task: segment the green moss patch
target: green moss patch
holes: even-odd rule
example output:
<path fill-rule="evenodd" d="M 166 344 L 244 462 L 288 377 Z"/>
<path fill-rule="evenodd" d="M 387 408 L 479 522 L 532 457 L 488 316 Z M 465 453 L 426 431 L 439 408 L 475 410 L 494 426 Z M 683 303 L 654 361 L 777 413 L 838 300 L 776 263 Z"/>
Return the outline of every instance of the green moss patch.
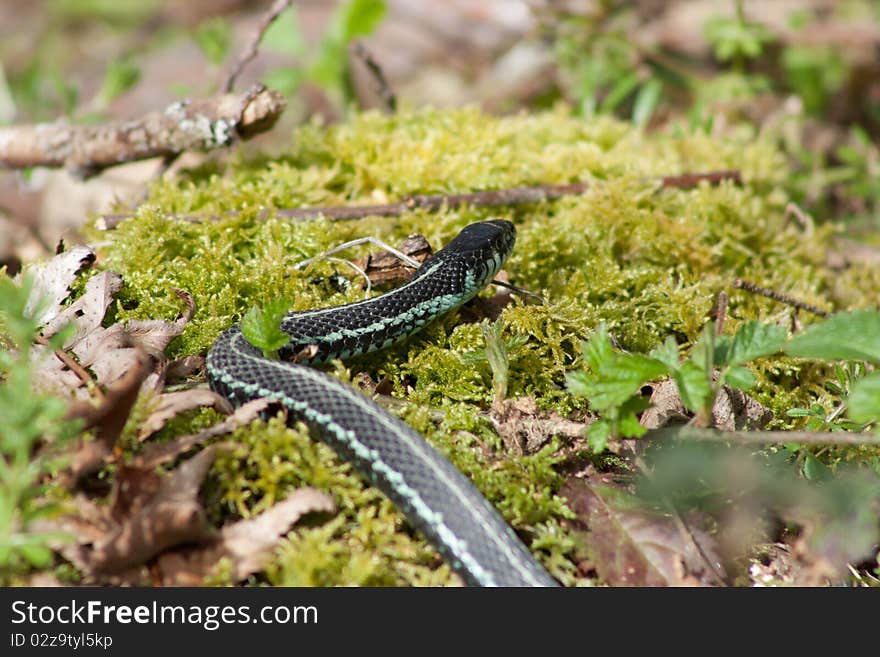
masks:
<path fill-rule="evenodd" d="M 491 217 L 506 218 L 518 225 L 517 247 L 505 267 L 511 282 L 546 297 L 543 306 L 514 300 L 502 312 L 502 338 L 512 338 L 508 395 L 534 395 L 540 406 L 567 413 L 584 405 L 564 390 L 564 372 L 580 366 L 580 342 L 602 320 L 623 349 L 645 352 L 672 334 L 682 344 L 692 343 L 709 317 L 719 291 L 729 292 L 728 326 L 750 319 L 789 323 L 791 309 L 732 288 L 733 278 L 745 278 L 831 310 L 878 303 L 878 274 L 852 268 L 841 276 L 823 265 L 833 228 L 825 226 L 808 235 L 784 213 L 788 202 L 786 161 L 772 143 L 746 129 L 719 138 L 700 131 L 648 134 L 605 117 L 587 122 L 560 111 L 495 119 L 473 108 L 385 115 L 363 113 L 342 126 L 305 125 L 294 134 L 289 154 L 278 160 L 240 158 L 221 171 L 204 169 L 157 185 L 135 217 L 94 238 L 103 244 L 101 265 L 122 273 L 126 284 L 117 302 L 116 318 L 174 318 L 180 303 L 171 288 L 189 290 L 198 308 L 192 322 L 168 350 L 171 357 L 206 352 L 221 330 L 238 321 L 249 307 L 281 296 L 294 300 L 294 310 L 335 305 L 363 298 L 356 276 L 337 264 L 321 261 L 299 272 L 293 265 L 354 237 L 371 235 L 393 243 L 419 231 L 438 249 L 468 223 Z M 395 509 L 322 445 L 276 421 L 255 423 L 233 435 L 239 448 L 219 457 L 213 469 L 210 508 L 217 521 L 256 513 L 282 498 L 293 486 L 310 485 L 330 491 L 341 507 L 337 518 L 294 531 L 265 575 L 273 583 L 337 585 L 444 584 L 454 580 L 435 552 L 410 530 Z M 492 401 L 492 374 L 486 361 L 465 356 L 485 346 L 478 325 L 460 323 L 455 312 L 390 352 L 351 363 L 348 368 L 389 380 L 396 394 L 409 400 L 403 417 L 475 481 L 554 573 L 566 583 L 574 583 L 573 540 L 562 527 L 570 513 L 558 497 L 560 451 L 554 442 L 533 456 L 508 455 L 482 413 Z M 462 192 L 582 181 L 592 183 L 585 195 L 514 207 L 456 209 L 350 221 L 289 221 L 273 217 L 276 207 L 384 204 L 408 194 Z M 759 364 L 756 397 L 772 407 L 783 427 L 787 408 L 823 399 L 827 371 L 787 358 Z M 684 190 L 661 188 L 659 177 L 724 169 L 740 170 L 744 181 Z M 334 269 L 354 281 L 346 290 L 330 283 Z M 429 419 L 427 409 L 441 409 L 446 419 L 438 425 Z M 204 217 L 197 223 L 169 218 L 172 212 Z"/>

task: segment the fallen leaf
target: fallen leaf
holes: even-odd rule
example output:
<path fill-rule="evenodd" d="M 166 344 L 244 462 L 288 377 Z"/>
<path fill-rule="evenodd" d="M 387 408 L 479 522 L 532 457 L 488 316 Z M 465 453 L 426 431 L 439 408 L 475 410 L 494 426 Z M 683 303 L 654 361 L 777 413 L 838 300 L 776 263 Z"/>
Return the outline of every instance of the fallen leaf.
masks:
<path fill-rule="evenodd" d="M 689 527 L 692 540 L 671 519 L 633 505 L 631 496 L 623 489 L 613 484 L 608 477 L 596 477 L 590 480 L 571 479 L 563 486 L 561 493 L 568 501 L 583 526 L 588 529 L 588 544 L 592 563 L 603 581 L 613 586 L 705 586 L 717 583 L 718 573 L 723 572 L 721 562 L 715 554 L 713 540 L 707 534 Z"/>
<path fill-rule="evenodd" d="M 34 283 L 25 308 L 25 313 L 34 317 L 38 325 L 42 326 L 58 315 L 61 303 L 70 295 L 70 286 L 79 271 L 90 266 L 95 260 L 95 253 L 89 248 L 82 245 L 56 255 L 44 264 L 30 268 L 28 272 Z"/>
<path fill-rule="evenodd" d="M 120 275 L 111 271 L 104 271 L 97 274 L 87 281 L 83 294 L 78 299 L 55 315 L 53 319 L 43 326 L 42 333 L 44 337 L 50 337 L 69 324 L 75 327 L 73 333 L 66 341 L 63 347 L 68 350 L 72 345 L 82 342 L 85 337 L 100 327 L 107 310 L 115 294 L 122 288 L 122 279 Z M 78 355 L 82 360 L 89 352 L 81 347 Z"/>
<path fill-rule="evenodd" d="M 586 429 L 591 422 L 577 422 L 566 419 L 553 411 L 540 411 L 533 397 L 523 397 L 515 400 L 497 400 L 493 403 L 490 413 L 490 418 L 498 433 L 509 450 L 518 455 L 531 454 L 536 452 L 554 437 L 558 436 L 573 439 L 583 438 Z"/>
<path fill-rule="evenodd" d="M 355 260 L 354 264 L 365 272 L 373 286 L 393 285 L 407 281 L 412 277 L 414 269 L 395 255 L 385 250 L 381 250 L 370 254 L 364 258 Z M 433 253 L 431 247 L 423 235 L 413 234 L 403 240 L 397 250 L 421 263 Z"/>
<path fill-rule="evenodd" d="M 205 369 L 205 357 L 198 355 L 182 356 L 167 363 L 164 378 L 167 384 L 176 383 L 185 380 L 190 377 L 198 375 L 203 373 Z"/>
<path fill-rule="evenodd" d="M 716 399 L 712 409 L 712 426 L 725 431 L 762 429 L 774 418 L 772 412 L 744 392 L 724 385 Z M 683 404 L 674 380 L 666 380 L 654 385 L 650 399 L 651 407 L 644 411 L 640 418 L 640 423 L 648 429 L 655 429 L 665 426 L 669 423 L 679 424 L 687 422 L 693 415 Z"/>
<path fill-rule="evenodd" d="M 93 473 L 102 467 L 106 459 L 111 453 L 137 399 L 143 382 L 152 369 L 152 360 L 141 351 L 139 356 L 125 375 L 106 391 L 103 400 L 97 407 L 88 402 L 78 402 L 71 405 L 66 414 L 67 419 L 82 419 L 84 430 L 94 429 L 94 440 L 86 441 L 81 439 L 73 456 L 70 472 L 74 482 Z"/>
<path fill-rule="evenodd" d="M 154 496 L 114 531 L 94 546 L 89 559 L 89 566 L 93 572 L 115 572 L 143 563 L 171 546 L 208 540 L 215 533 L 207 522 L 204 511 L 198 499 L 200 486 L 214 459 L 217 450 L 212 445 L 182 464 L 171 473 L 163 477 Z"/>
<path fill-rule="evenodd" d="M 273 550 L 294 524 L 305 514 L 315 512 L 333 513 L 336 509 L 334 502 L 328 494 L 313 488 L 302 488 L 293 492 L 289 496 L 266 511 L 251 519 L 243 520 L 223 528 L 217 541 L 204 547 L 176 550 L 164 553 L 158 558 L 158 566 L 164 585 L 201 585 L 221 559 L 228 559 L 232 566 L 231 578 L 235 581 L 240 581 L 261 570 L 271 556 Z"/>
<path fill-rule="evenodd" d="M 230 413 L 233 409 L 227 400 L 208 388 L 190 388 L 185 390 L 166 393 L 159 395 L 156 406 L 141 426 L 138 435 L 138 440 L 142 442 L 166 425 L 168 421 L 183 411 L 201 407 L 212 407 L 219 412 Z"/>
<path fill-rule="evenodd" d="M 235 410 L 233 414 L 226 419 L 197 433 L 180 436 L 171 441 L 148 446 L 143 452 L 134 458 L 133 465 L 142 469 L 150 469 L 160 465 L 174 461 L 180 456 L 194 447 L 201 445 L 211 439 L 231 432 L 240 427 L 251 423 L 273 406 L 284 407 L 274 401 L 265 399 L 257 399 L 246 403 Z"/>

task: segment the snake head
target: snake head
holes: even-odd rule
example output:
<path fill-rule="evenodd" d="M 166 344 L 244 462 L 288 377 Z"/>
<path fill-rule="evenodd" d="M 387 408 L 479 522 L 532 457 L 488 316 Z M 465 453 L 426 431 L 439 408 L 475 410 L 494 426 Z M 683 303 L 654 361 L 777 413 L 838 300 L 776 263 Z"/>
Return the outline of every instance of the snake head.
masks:
<path fill-rule="evenodd" d="M 508 221 L 495 219 L 469 224 L 440 252 L 454 253 L 466 257 L 487 258 L 500 257 L 499 265 L 508 257 L 512 250 L 516 239 L 516 230 L 514 224 Z"/>
<path fill-rule="evenodd" d="M 446 246 L 424 262 L 414 276 L 413 280 L 429 276 L 433 272 L 438 272 L 436 278 L 444 288 L 445 292 L 458 295 L 460 304 L 471 298 L 494 277 L 512 251 L 516 237 L 516 228 L 511 222 L 504 220 L 488 220 L 469 224 L 452 240 Z"/>

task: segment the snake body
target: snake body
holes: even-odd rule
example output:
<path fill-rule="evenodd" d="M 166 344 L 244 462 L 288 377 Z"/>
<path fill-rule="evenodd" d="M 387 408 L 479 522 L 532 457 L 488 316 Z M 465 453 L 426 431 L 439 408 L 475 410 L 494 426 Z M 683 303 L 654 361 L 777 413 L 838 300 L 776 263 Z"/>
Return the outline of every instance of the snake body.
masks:
<path fill-rule="evenodd" d="M 366 396 L 330 376 L 300 363 L 267 359 L 244 338 L 237 324 L 220 335 L 207 356 L 207 372 L 211 387 L 237 406 L 259 397 L 275 399 L 286 407 L 290 423 L 302 419 L 315 433 L 391 499 L 415 528 L 421 531 L 469 586 L 553 586 L 557 583 L 534 558 L 494 508 L 462 473 L 427 443 L 421 435 Z M 385 294 L 367 300 L 330 308 L 287 314 L 280 327 L 291 339 L 281 351 L 281 357 L 291 358 L 311 346 L 309 364 L 336 358 L 347 358 L 390 346 L 417 332 L 435 318 L 471 299 L 493 278 L 512 249 L 516 233 L 512 222 L 494 220 L 469 224 L 447 246 L 423 262 L 409 282 Z"/>

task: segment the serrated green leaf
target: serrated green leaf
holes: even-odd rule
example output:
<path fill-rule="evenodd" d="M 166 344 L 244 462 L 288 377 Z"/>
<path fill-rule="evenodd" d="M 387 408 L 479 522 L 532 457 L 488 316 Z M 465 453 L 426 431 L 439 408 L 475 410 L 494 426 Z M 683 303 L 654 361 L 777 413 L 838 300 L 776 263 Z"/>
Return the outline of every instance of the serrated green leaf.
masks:
<path fill-rule="evenodd" d="M 667 373 L 668 369 L 664 363 L 643 355 L 633 354 L 616 354 L 612 361 L 604 363 L 600 369 L 581 381 L 583 389 L 592 409 L 601 411 L 623 404 L 640 389 L 642 385 Z"/>
<path fill-rule="evenodd" d="M 682 401 L 687 408 L 693 411 L 700 410 L 707 405 L 712 391 L 709 379 L 708 373 L 693 361 L 686 361 L 673 375 Z"/>
<path fill-rule="evenodd" d="M 609 421 L 603 419 L 592 423 L 587 430 L 588 443 L 591 449 L 597 453 L 603 452 L 606 448 L 611 434 L 611 425 Z"/>
<path fill-rule="evenodd" d="M 718 365 L 725 364 L 732 366 L 741 365 L 749 361 L 778 352 L 785 340 L 785 330 L 780 326 L 752 320 L 743 324 L 732 338 L 727 355 L 726 361 L 717 361 Z"/>
<path fill-rule="evenodd" d="M 653 358 L 665 364 L 670 368 L 678 368 L 679 349 L 675 340 L 672 336 L 668 336 L 664 342 L 656 347 L 649 353 L 649 357 Z"/>
<path fill-rule="evenodd" d="M 618 428 L 620 436 L 626 438 L 638 438 L 645 434 L 647 430 L 645 426 L 641 425 L 635 413 L 630 412 L 628 413 L 622 414 L 618 421 Z"/>
<path fill-rule="evenodd" d="M 732 387 L 740 390 L 745 391 L 754 386 L 756 382 L 754 375 L 748 367 L 736 366 L 727 371 L 725 378 L 725 382 Z"/>
<path fill-rule="evenodd" d="M 275 299 L 267 304 L 264 309 L 255 305 L 250 308 L 242 320 L 241 329 L 243 336 L 254 346 L 262 350 L 266 357 L 274 357 L 277 350 L 289 343 L 289 336 L 280 330 L 280 323 L 292 303 L 285 299 Z"/>
<path fill-rule="evenodd" d="M 583 357 L 585 362 L 591 370 L 598 371 L 604 363 L 608 362 L 613 357 L 614 351 L 608 334 L 606 324 L 600 323 L 598 327 L 593 331 L 588 340 L 582 342 Z"/>
<path fill-rule="evenodd" d="M 875 371 L 856 381 L 852 386 L 851 392 L 847 402 L 849 417 L 856 422 L 865 423 L 880 420 L 880 372 Z"/>
<path fill-rule="evenodd" d="M 873 310 L 859 310 L 851 312 L 838 313 L 821 323 L 810 326 L 801 333 L 791 338 L 783 348 L 785 352 L 793 356 L 826 360 L 864 360 L 880 365 L 880 313 Z"/>

